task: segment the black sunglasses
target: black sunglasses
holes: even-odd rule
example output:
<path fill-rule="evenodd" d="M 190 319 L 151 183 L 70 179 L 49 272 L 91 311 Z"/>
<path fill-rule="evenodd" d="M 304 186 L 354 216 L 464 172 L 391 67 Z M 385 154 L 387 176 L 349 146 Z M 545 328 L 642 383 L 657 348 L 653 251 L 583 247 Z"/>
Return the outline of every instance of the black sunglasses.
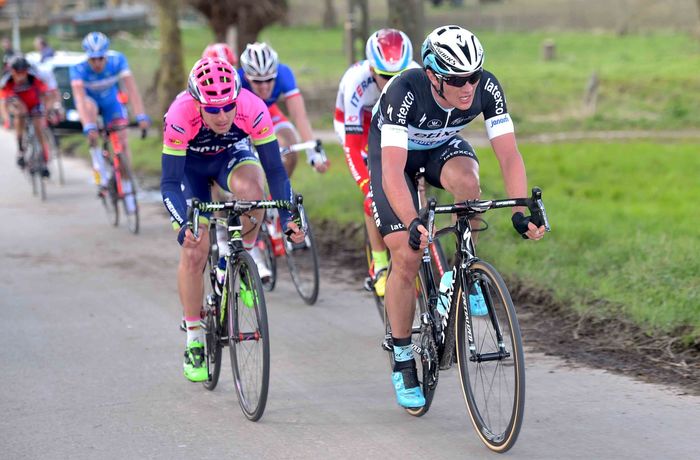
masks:
<path fill-rule="evenodd" d="M 450 86 L 457 87 L 463 87 L 468 83 L 472 85 L 476 84 L 480 79 L 483 73 L 483 69 L 480 69 L 467 76 L 445 76 L 438 73 L 434 74 L 446 84 Z"/>
<path fill-rule="evenodd" d="M 232 101 L 232 103 L 226 105 L 222 107 L 214 106 L 202 106 L 204 111 L 208 113 L 208 114 L 212 114 L 214 115 L 219 114 L 223 109 L 223 112 L 227 113 L 231 111 L 236 107 L 236 103 Z"/>
<path fill-rule="evenodd" d="M 277 78 L 275 77 L 270 77 L 272 78 L 262 79 L 250 79 L 251 83 L 257 84 L 261 84 L 272 83 Z"/>

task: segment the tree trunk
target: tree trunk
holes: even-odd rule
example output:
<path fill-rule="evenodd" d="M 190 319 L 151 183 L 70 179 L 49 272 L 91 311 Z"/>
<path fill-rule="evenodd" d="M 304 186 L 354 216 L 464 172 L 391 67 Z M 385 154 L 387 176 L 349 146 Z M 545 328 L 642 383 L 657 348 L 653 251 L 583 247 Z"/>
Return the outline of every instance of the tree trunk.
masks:
<path fill-rule="evenodd" d="M 389 27 L 398 29 L 406 33 L 409 37 L 413 45 L 413 53 L 415 61 L 420 63 L 420 48 L 426 36 L 425 27 L 425 18 L 423 0 L 388 0 L 388 14 L 389 12 L 388 23 Z"/>
<path fill-rule="evenodd" d="M 183 56 L 180 30 L 178 21 L 179 17 L 180 0 L 156 0 L 157 4 L 161 37 L 160 42 L 160 64 L 157 75 L 156 95 L 160 105 L 158 113 L 164 114 L 177 94 L 185 89 L 185 70 L 183 66 Z M 147 107 L 153 105 L 147 103 Z"/>
<path fill-rule="evenodd" d="M 323 16 L 322 23 L 323 28 L 328 29 L 337 27 L 337 17 L 335 9 L 333 4 L 333 0 L 324 0 L 324 12 Z"/>

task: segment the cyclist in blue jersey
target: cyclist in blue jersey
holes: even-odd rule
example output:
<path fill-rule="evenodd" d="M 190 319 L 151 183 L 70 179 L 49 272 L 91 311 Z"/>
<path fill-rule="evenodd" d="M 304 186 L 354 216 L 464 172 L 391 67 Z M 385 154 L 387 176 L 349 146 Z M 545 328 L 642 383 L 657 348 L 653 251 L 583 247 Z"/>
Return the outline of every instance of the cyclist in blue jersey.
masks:
<path fill-rule="evenodd" d="M 124 150 L 126 162 L 130 159 L 126 128 L 128 121 L 128 115 L 125 107 L 119 100 L 119 83 L 122 82 L 126 90 L 140 128 L 145 130 L 150 124 L 150 119 L 146 113 L 134 78 L 124 54 L 109 49 L 110 39 L 101 32 L 89 32 L 82 41 L 82 47 L 86 53 L 86 59 L 70 68 L 71 87 L 84 132 L 88 138 L 93 165 L 96 173 L 96 180 L 102 194 L 109 179 L 108 174 L 101 148 L 98 144 L 97 117 L 101 116 L 105 125 L 116 130 Z M 133 199 L 127 201 L 127 212 L 135 208 L 132 192 L 132 180 L 125 180 L 122 185 L 126 196 Z"/>
<path fill-rule="evenodd" d="M 315 138 L 307 115 L 303 97 L 297 85 L 292 70 L 287 66 L 279 62 L 277 53 L 267 44 L 256 42 L 247 46 L 241 55 L 240 60 L 241 67 L 238 71 L 244 88 L 251 91 L 263 100 L 268 107 L 273 123 L 275 132 L 281 148 L 298 142 L 298 133 L 293 124 L 286 118 L 277 105 L 277 101 L 284 100 L 291 117 L 298 128 L 302 142 L 310 141 Z M 324 152 L 320 152 L 310 149 L 307 153 L 307 161 L 317 172 L 325 172 L 329 164 Z M 297 163 L 297 153 L 289 153 L 283 156 L 283 161 L 287 174 L 291 177 Z"/>

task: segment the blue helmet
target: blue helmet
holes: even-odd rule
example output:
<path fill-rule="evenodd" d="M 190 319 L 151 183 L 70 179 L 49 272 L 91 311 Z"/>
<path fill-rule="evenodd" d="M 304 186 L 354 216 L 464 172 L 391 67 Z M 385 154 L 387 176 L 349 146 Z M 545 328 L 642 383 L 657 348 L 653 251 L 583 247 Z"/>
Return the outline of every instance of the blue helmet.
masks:
<path fill-rule="evenodd" d="M 109 38 L 104 34 L 100 32 L 89 32 L 82 41 L 82 48 L 87 54 L 88 58 L 96 58 L 105 56 L 109 48 L 110 42 Z"/>

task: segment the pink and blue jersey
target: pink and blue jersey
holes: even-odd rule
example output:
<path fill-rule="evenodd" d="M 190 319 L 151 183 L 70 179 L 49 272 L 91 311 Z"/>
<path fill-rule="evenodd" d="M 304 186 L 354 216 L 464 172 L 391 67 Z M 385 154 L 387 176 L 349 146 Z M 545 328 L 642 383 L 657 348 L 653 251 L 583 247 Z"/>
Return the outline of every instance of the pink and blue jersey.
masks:
<path fill-rule="evenodd" d="M 265 103 L 268 107 L 277 102 L 282 95 L 286 99 L 301 94 L 299 89 L 297 86 L 294 75 L 291 69 L 284 64 L 280 63 L 278 66 L 277 74 L 272 92 L 269 98 L 264 100 Z M 246 79 L 244 71 L 238 68 L 238 72 L 241 79 L 243 88 L 252 91 L 250 82 Z"/>
<path fill-rule="evenodd" d="M 161 190 L 165 206 L 179 227 L 186 222 L 186 203 L 181 184 L 185 183 L 192 190 L 208 189 L 209 184 L 202 173 L 203 169 L 212 169 L 210 176 L 215 179 L 223 170 L 226 176 L 216 180 L 227 190 L 227 177 L 235 167 L 243 162 L 257 162 L 257 158 L 249 151 L 248 136 L 252 140 L 265 173 L 272 198 L 279 200 L 291 200 L 292 194 L 289 180 L 281 160 L 279 149 L 269 112 L 263 101 L 248 90 L 242 89 L 236 101 L 236 115 L 230 130 L 222 134 L 215 133 L 203 123 L 199 107 L 187 92 L 180 93 L 171 105 L 164 118 L 164 128 Z M 283 225 L 289 219 L 289 213 L 280 211 Z M 208 199 L 204 196 L 197 195 L 201 199 Z"/>

